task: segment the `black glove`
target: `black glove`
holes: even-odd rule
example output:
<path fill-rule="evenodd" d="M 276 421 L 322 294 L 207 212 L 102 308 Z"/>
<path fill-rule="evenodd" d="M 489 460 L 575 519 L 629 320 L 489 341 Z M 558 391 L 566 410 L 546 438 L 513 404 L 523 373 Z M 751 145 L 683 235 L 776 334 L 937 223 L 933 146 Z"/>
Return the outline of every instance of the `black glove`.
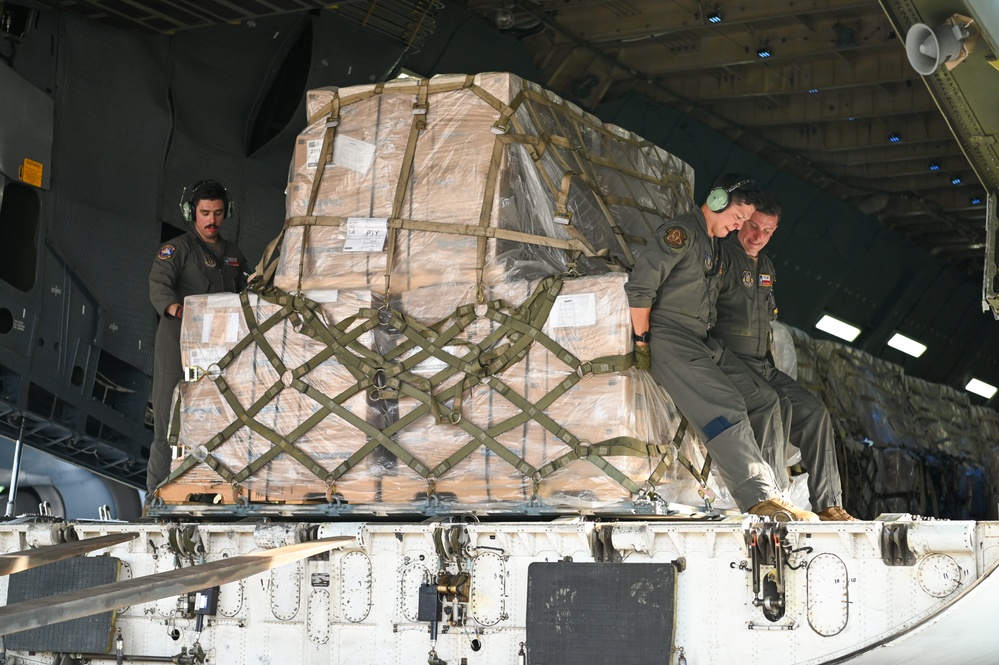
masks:
<path fill-rule="evenodd" d="M 637 369 L 644 370 L 649 370 L 651 366 L 651 354 L 649 345 L 640 345 L 636 344 L 634 347 L 634 365 Z"/>

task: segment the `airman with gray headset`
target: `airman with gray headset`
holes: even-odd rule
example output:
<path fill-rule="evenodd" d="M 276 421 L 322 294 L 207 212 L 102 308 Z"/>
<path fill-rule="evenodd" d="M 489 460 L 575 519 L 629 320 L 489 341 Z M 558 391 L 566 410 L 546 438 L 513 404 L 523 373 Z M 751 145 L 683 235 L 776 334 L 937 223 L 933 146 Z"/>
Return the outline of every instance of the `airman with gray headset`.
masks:
<path fill-rule="evenodd" d="M 241 291 L 246 287 L 247 260 L 237 246 L 221 237 L 220 231 L 224 221 L 234 214 L 234 204 L 225 187 L 213 180 L 204 180 L 183 191 L 180 205 L 182 216 L 189 229 L 186 233 L 161 245 L 153 262 L 149 277 L 150 299 L 160 318 L 155 339 L 153 381 L 151 398 L 154 418 L 154 435 L 147 468 L 147 490 L 151 495 L 169 473 L 171 456 L 167 438 L 173 392 L 183 375 L 180 352 L 181 323 L 184 317 L 184 298 L 190 295 Z"/>

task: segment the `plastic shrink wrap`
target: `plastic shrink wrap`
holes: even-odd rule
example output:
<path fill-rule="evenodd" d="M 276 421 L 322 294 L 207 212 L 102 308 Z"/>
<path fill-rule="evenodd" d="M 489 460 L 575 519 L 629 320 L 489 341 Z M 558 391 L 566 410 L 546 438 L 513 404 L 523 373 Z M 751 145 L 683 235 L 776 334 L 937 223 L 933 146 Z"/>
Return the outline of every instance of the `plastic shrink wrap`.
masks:
<path fill-rule="evenodd" d="M 628 266 L 661 222 L 689 208 L 693 176 L 690 167 L 652 144 L 620 128 L 607 125 L 573 105 L 510 73 L 437 77 L 424 82 L 407 81 L 315 91 L 309 97 L 310 123 L 298 138 L 287 191 L 287 220 L 274 284 L 284 290 L 369 287 L 394 294 L 443 282 L 491 285 L 514 278 L 531 279 L 564 272 L 571 262 L 582 273 L 606 271 L 606 257 Z M 394 231 L 365 246 L 358 238 L 378 224 Z"/>

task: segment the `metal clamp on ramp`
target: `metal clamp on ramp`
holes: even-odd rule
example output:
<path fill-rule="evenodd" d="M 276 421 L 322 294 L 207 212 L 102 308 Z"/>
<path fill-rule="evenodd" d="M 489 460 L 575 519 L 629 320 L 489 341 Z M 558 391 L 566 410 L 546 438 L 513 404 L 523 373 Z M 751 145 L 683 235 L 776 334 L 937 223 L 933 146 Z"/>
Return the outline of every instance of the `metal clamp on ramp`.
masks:
<path fill-rule="evenodd" d="M 917 558 L 910 548 L 908 542 L 909 522 L 891 522 L 882 524 L 881 541 L 881 552 L 883 561 L 886 566 L 914 566 Z"/>

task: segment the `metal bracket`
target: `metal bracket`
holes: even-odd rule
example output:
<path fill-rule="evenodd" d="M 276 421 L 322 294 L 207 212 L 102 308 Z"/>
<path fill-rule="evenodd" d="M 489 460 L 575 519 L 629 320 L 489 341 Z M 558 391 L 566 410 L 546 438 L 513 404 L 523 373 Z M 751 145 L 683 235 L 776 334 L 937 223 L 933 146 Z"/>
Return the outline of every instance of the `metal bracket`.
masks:
<path fill-rule="evenodd" d="M 778 622 L 785 615 L 785 587 L 784 568 L 787 563 L 790 547 L 786 542 L 787 530 L 783 524 L 764 523 L 755 525 L 746 531 L 747 546 L 751 560 L 752 588 L 754 596 L 753 605 L 761 608 L 766 618 L 771 622 Z M 773 568 L 764 574 L 764 566 Z"/>
<path fill-rule="evenodd" d="M 909 547 L 907 539 L 909 524 L 900 522 L 882 524 L 881 541 L 881 550 L 883 562 L 886 566 L 913 566 L 916 562 L 916 557 Z"/>

